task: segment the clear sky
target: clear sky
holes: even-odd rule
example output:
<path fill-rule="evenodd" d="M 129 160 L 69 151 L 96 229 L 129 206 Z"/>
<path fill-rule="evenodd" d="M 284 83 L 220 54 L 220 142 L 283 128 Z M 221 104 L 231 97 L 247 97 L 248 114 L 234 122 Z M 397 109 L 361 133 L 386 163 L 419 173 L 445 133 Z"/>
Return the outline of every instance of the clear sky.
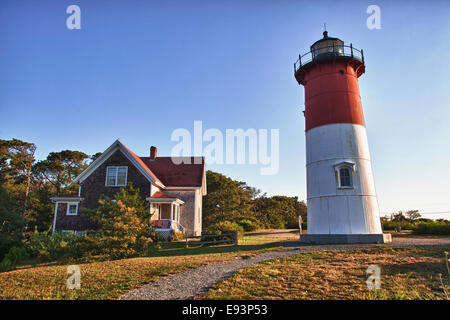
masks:
<path fill-rule="evenodd" d="M 169 155 L 175 144 L 170 138 L 175 128 L 193 130 L 193 120 L 202 120 L 203 128 L 232 129 L 280 129 L 280 169 L 277 175 L 260 175 L 260 165 L 212 165 L 208 168 L 255 186 L 270 194 L 281 194 L 306 198 L 304 119 L 302 113 L 304 106 L 303 88 L 293 78 L 293 63 L 300 53 L 305 53 L 313 42 L 321 38 L 325 22 L 330 34 L 365 50 L 366 72 L 359 81 L 380 208 L 382 213 L 398 210 L 419 209 L 423 212 L 450 212 L 450 1 L 255 1 L 221 1 L 67 0 L 41 1 L 2 0 L 0 4 L 0 139 L 16 138 L 36 143 L 38 159 L 44 159 L 49 152 L 71 149 L 93 154 L 104 150 L 117 138 L 139 155 L 148 155 L 150 145 L 158 146 L 158 155 Z M 81 30 L 68 30 L 66 8 L 73 3 L 81 8 Z M 366 9 L 373 3 L 381 8 L 381 29 L 368 30 Z"/>

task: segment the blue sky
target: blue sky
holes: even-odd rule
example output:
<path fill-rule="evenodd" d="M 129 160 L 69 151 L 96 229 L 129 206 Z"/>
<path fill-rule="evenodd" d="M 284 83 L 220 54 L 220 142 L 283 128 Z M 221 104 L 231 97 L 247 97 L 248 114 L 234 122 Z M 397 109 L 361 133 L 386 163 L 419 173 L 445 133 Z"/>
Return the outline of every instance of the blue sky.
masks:
<path fill-rule="evenodd" d="M 259 165 L 213 165 L 209 168 L 262 189 L 269 194 L 295 195 L 303 200 L 306 196 L 304 120 L 301 112 L 304 105 L 303 89 L 293 78 L 293 63 L 300 53 L 305 53 L 313 42 L 321 38 L 325 21 L 330 34 L 365 50 L 366 72 L 359 81 L 380 207 L 383 213 L 398 210 L 419 209 L 425 212 L 450 212 L 450 81 L 450 1 L 322 1 L 197 1 L 69 0 L 42 1 L 3 0 L 0 5 L 0 139 L 16 138 L 36 143 L 38 159 L 45 158 L 49 152 L 73 148 L 91 154 L 104 150 L 117 138 L 139 155 L 148 155 L 150 145 L 157 145 L 159 155 L 169 155 L 175 143 L 170 140 L 171 133 L 178 128 L 193 130 L 193 120 L 202 120 L 204 128 L 231 129 L 280 129 L 280 169 L 277 175 L 261 176 Z M 367 6 L 377 4 L 381 10 L 381 30 L 369 30 L 366 26 Z M 73 3 L 81 7 L 81 30 L 68 30 L 66 8 Z"/>

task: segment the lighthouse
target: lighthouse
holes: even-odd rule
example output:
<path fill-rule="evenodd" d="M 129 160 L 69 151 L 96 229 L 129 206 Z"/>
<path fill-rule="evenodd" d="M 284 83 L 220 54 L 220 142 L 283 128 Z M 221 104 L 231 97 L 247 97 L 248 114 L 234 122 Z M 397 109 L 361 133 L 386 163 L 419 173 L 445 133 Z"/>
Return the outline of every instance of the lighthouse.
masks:
<path fill-rule="evenodd" d="M 307 198 L 307 234 L 301 236 L 301 241 L 308 243 L 382 243 L 391 242 L 390 234 L 383 234 L 382 230 L 364 118 L 358 84 L 358 78 L 366 71 L 363 52 L 337 38 L 329 37 L 326 30 L 322 38 L 311 45 L 309 52 L 299 56 L 294 65 L 294 72 L 296 81 L 305 88 L 305 108 L 304 112 L 306 144 Z"/>

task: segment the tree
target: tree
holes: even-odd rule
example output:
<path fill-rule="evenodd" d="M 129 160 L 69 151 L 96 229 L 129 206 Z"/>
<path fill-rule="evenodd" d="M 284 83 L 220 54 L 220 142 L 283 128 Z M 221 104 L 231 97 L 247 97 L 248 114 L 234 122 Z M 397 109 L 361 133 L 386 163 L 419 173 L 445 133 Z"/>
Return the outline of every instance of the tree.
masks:
<path fill-rule="evenodd" d="M 122 188 L 112 199 L 106 196 L 102 195 L 99 201 L 100 207 L 97 209 L 82 209 L 82 215 L 86 217 L 97 226 L 96 230 L 92 230 L 85 240 L 90 244 L 90 250 L 98 254 L 105 254 L 113 258 L 122 258 L 136 256 L 144 253 L 148 249 L 148 245 L 155 239 L 155 234 L 150 225 L 150 212 L 147 203 L 140 196 L 139 189 L 135 189 L 130 182 L 126 187 Z"/>
<path fill-rule="evenodd" d="M 407 220 L 407 219 L 404 214 L 403 211 L 399 211 L 396 213 L 391 213 L 391 221 L 402 222 Z"/>
<path fill-rule="evenodd" d="M 34 156 L 35 154 L 36 148 L 35 144 L 15 139 L 10 140 L 0 140 L 0 163 L 5 171 L 2 175 L 10 174 L 19 184 L 24 179 L 25 188 L 23 204 L 21 217 L 22 225 L 21 235 L 23 235 L 25 221 L 25 217 L 27 206 L 27 202 L 31 184 L 31 175 L 33 164 L 35 160 Z"/>
<path fill-rule="evenodd" d="M 302 215 L 302 219 L 306 220 L 306 206 L 303 202 L 299 202 L 297 197 L 277 196 L 271 197 L 262 197 L 255 200 L 256 213 L 259 221 L 267 228 L 298 228 L 298 217 Z"/>
<path fill-rule="evenodd" d="M 233 222 L 237 221 L 241 218 L 251 215 L 251 194 L 245 189 L 246 183 L 236 181 L 219 173 L 208 170 L 207 173 L 207 187 L 208 193 L 203 202 L 203 227 L 206 228 L 210 225 L 224 221 L 229 221 Z"/>
<path fill-rule="evenodd" d="M 298 228 L 298 217 L 302 216 L 304 221 L 306 221 L 306 206 L 304 202 L 300 202 L 297 197 L 278 196 L 268 197 L 259 190 L 253 187 L 249 186 L 244 182 L 234 180 L 219 173 L 207 171 L 207 187 L 208 193 L 203 201 L 203 226 L 205 229 L 209 227 L 225 221 L 249 224 L 265 228 Z"/>
<path fill-rule="evenodd" d="M 46 160 L 39 161 L 34 167 L 34 171 L 40 180 L 47 181 L 53 185 L 56 189 L 56 195 L 61 195 L 62 191 L 74 191 L 75 186 L 71 185 L 74 178 L 80 174 L 87 166 L 86 160 L 90 157 L 86 154 L 80 151 L 65 150 L 58 152 L 52 152 L 47 156 Z"/>
<path fill-rule="evenodd" d="M 98 152 L 90 156 L 91 163 L 92 162 L 96 160 L 96 159 L 102 155 L 102 152 Z"/>
<path fill-rule="evenodd" d="M 421 218 L 421 216 L 418 210 L 410 210 L 405 213 L 405 214 L 408 220 L 412 221 L 411 222 L 420 218 Z"/>
<path fill-rule="evenodd" d="M 23 224 L 20 216 L 20 212 L 17 206 L 15 201 L 2 185 L 0 185 L 0 262 L 4 255 L 8 252 L 9 248 L 19 243 L 20 234 L 21 230 Z"/>

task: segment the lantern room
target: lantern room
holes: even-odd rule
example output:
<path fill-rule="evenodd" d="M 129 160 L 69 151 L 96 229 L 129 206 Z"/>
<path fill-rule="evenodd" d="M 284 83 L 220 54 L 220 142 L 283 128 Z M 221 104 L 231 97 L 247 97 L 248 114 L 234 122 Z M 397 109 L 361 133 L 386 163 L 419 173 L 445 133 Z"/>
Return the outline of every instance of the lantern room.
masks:
<path fill-rule="evenodd" d="M 323 57 L 338 56 L 344 56 L 344 42 L 337 38 L 328 37 L 328 32 L 324 30 L 323 35 L 323 39 L 318 40 L 310 47 L 312 55 L 312 59 L 319 59 Z"/>

